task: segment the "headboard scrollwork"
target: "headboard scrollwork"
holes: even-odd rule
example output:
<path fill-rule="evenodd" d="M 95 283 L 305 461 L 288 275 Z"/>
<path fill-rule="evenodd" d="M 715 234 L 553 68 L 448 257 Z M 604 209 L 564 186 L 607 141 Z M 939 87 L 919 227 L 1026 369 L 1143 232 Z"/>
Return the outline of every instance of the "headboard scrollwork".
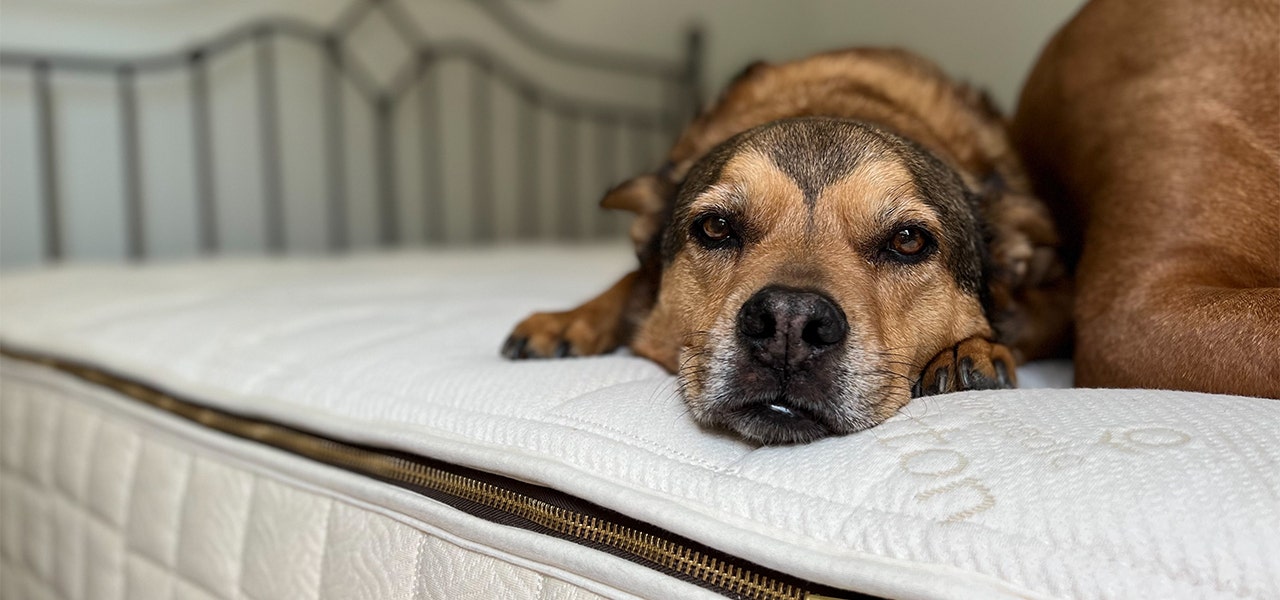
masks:
<path fill-rule="evenodd" d="M 269 253 L 290 252 L 285 158 L 289 151 L 282 137 L 282 111 L 294 109 L 282 102 L 281 40 L 309 46 L 319 57 L 317 157 L 323 195 L 310 200 L 324 213 L 323 248 L 339 252 L 358 245 L 351 236 L 350 214 L 366 196 L 354 190 L 349 152 L 353 133 L 372 149 L 373 244 L 389 247 L 424 241 L 488 241 L 507 237 L 575 239 L 620 233 L 621 225 L 610 221 L 583 224 L 581 207 L 597 198 L 601 189 L 583 189 L 581 169 L 596 168 L 595 184 L 612 183 L 626 175 L 621 169 L 648 169 L 698 105 L 702 33 L 690 28 L 680 61 L 583 48 L 545 35 L 500 1 L 479 0 L 473 6 L 525 48 L 557 64 L 649 81 L 663 90 L 655 107 L 595 99 L 555 90 L 495 52 L 471 41 L 433 39 L 398 0 L 356 0 L 326 29 L 292 18 L 270 18 L 244 24 L 198 45 L 170 53 L 121 59 L 80 55 L 0 52 L 0 68 L 9 76 L 29 74 L 34 122 L 33 160 L 37 171 L 41 256 L 49 262 L 69 259 L 65 181 L 73 175 L 62 163 L 58 88 L 55 75 L 73 74 L 96 78 L 113 88 L 119 142 L 104 144 L 103 153 L 118 153 L 124 252 L 127 259 L 142 260 L 161 255 L 149 243 L 149 207 L 161 199 L 147 198 L 145 183 L 154 173 L 144 151 L 139 86 L 150 77 L 185 79 L 188 117 L 182 143 L 190 158 L 196 252 L 212 255 L 227 250 L 226 192 L 219 174 L 217 139 L 225 127 L 215 111 L 213 65 L 227 55 L 243 51 L 250 58 L 256 139 L 242 142 L 256 146 L 260 162 L 256 175 L 262 249 Z M 381 81 L 350 44 L 363 22 L 380 16 L 412 54 Z M 446 171 L 445 156 L 452 149 L 442 132 L 451 126 L 467 130 L 468 199 L 446 202 L 446 184 L 457 169 Z M 525 198 L 508 204 L 510 228 L 496 229 L 495 175 L 490 170 L 499 146 L 514 146 L 511 187 Z M 452 62 L 468 65 L 470 83 L 448 91 L 441 84 L 439 70 Z M 441 113 L 444 92 L 464 94 L 468 117 L 459 123 Z M 416 160 L 409 166 L 405 160 L 407 111 L 415 114 Z M 466 234 L 448 231 L 449 211 L 470 210 Z M 402 219 L 404 205 L 415 202 L 422 222 L 411 237 Z M 502 93 L 515 115 L 498 125 L 494 97 Z M 420 177 L 416 194 L 400 188 L 407 176 Z M 578 131 L 585 124 L 594 128 L 594 144 L 587 144 Z M 625 167 L 620 165 L 624 138 L 631 139 Z M 371 124 L 365 131 L 351 126 L 355 119 Z M 417 107 L 406 106 L 409 96 L 419 99 Z"/>

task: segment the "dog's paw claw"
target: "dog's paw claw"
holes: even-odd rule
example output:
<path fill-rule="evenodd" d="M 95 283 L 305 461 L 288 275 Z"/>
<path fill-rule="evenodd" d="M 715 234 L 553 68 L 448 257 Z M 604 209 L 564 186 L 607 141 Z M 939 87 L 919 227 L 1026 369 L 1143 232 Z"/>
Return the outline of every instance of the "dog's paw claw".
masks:
<path fill-rule="evenodd" d="M 934 371 L 933 385 L 929 387 L 932 394 L 937 394 L 944 393 L 951 390 L 949 384 L 951 383 L 950 379 L 951 366 L 939 366 Z"/>
<path fill-rule="evenodd" d="M 610 328 L 613 323 L 605 324 L 597 323 L 590 311 L 575 310 L 557 313 L 535 313 L 517 325 L 502 347 L 501 356 L 510 359 L 546 358 L 561 358 L 602 354 L 618 347 L 617 336 Z"/>
<path fill-rule="evenodd" d="M 523 358 L 523 356 L 527 342 L 527 338 L 513 334 L 506 339 L 500 352 L 503 357 L 510 359 L 514 359 Z"/>
<path fill-rule="evenodd" d="M 1009 365 L 1012 364 L 1012 359 L 1010 356 L 1008 361 L 1002 359 L 994 361 L 994 367 L 997 377 L 997 382 L 1001 387 L 1008 388 L 1016 387 L 1016 381 L 1015 376 Z"/>
<path fill-rule="evenodd" d="M 970 338 L 938 354 L 923 370 L 920 378 L 913 387 L 913 397 L 939 394 L 958 391 L 1009 388 L 1016 387 L 1015 363 L 1008 347 L 980 338 Z"/>

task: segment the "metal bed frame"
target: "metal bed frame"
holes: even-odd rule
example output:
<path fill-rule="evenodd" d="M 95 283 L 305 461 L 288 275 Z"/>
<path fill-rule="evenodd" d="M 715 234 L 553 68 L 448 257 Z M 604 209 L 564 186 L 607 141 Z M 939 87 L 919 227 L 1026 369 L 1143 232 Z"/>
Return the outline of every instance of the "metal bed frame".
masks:
<path fill-rule="evenodd" d="M 398 0 L 355 0 L 327 30 L 292 18 L 266 18 L 232 29 L 206 42 L 177 52 L 121 60 L 82 55 L 0 52 L 0 70 L 28 72 L 34 89 L 44 260 L 60 262 L 66 255 L 57 140 L 55 72 L 78 72 L 114 79 L 118 96 L 126 253 L 130 260 L 148 259 L 142 182 L 146 168 L 140 150 L 137 82 L 142 76 L 183 71 L 189 84 L 196 194 L 198 250 L 206 255 L 220 252 L 213 140 L 216 131 L 210 104 L 208 65 L 213 59 L 243 45 L 253 44 L 260 143 L 265 162 L 261 177 L 265 247 L 269 253 L 282 254 L 286 246 L 275 38 L 286 37 L 311 44 L 326 57 L 321 94 L 328 219 L 327 248 L 340 252 L 350 246 L 346 223 L 349 205 L 344 154 L 344 120 L 349 116 L 342 88 L 349 81 L 372 114 L 378 243 L 389 248 L 406 242 L 395 215 L 399 201 L 393 128 L 396 108 L 416 85 L 438 102 L 440 90 L 429 78 L 435 67 L 447 60 L 465 61 L 475 68 L 468 97 L 475 108 L 469 125 L 473 165 L 487 165 L 493 152 L 490 95 L 494 85 L 505 85 L 520 101 L 515 136 L 523 162 L 517 172 L 522 186 L 532 187 L 539 172 L 532 164 L 540 143 L 535 121 L 540 111 L 554 113 L 567 128 L 588 121 L 611 132 L 632 131 L 659 132 L 673 137 L 697 109 L 703 34 L 696 26 L 688 29 L 682 62 L 586 48 L 557 40 L 537 30 L 499 0 L 478 0 L 473 4 L 524 47 L 560 63 L 648 78 L 668 87 L 666 106 L 649 110 L 576 98 L 548 89 L 483 47 L 469 42 L 431 42 Z M 348 48 L 349 37 L 378 10 L 415 57 L 395 73 L 388 85 L 379 85 L 367 67 Z M 443 237 L 439 115 L 424 109 L 421 135 L 427 185 L 423 199 L 429 239 Z M 557 167 L 562 186 L 556 208 L 565 224 L 559 237 L 573 237 L 577 207 L 572 181 L 582 142 L 561 132 L 557 145 Z M 493 184 L 482 168 L 472 168 L 473 238 L 484 241 L 493 238 Z M 520 236 L 531 236 L 533 203 L 523 202 L 516 220 Z"/>

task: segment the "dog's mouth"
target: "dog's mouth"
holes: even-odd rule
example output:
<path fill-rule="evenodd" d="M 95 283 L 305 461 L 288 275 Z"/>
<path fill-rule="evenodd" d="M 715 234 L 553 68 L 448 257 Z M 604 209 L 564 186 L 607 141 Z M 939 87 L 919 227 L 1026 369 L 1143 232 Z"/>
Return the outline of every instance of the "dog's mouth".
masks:
<path fill-rule="evenodd" d="M 885 388 L 885 382 L 850 377 L 847 365 L 835 364 L 830 368 L 798 374 L 788 374 L 772 369 L 763 369 L 746 361 L 715 362 L 702 374 L 706 377 L 692 385 L 685 385 L 686 399 L 696 420 L 707 426 L 729 431 L 747 440 L 766 445 L 781 445 L 809 443 L 823 438 L 848 434 L 874 426 L 878 421 L 874 416 L 875 399 L 893 391 Z"/>
<path fill-rule="evenodd" d="M 681 387 L 692 416 L 702 425 L 731 432 L 749 441 L 766 445 L 802 444 L 829 437 L 846 435 L 872 427 L 883 420 L 883 407 L 911 394 L 899 383 L 905 378 L 891 375 L 886 365 L 868 364 L 868 353 L 847 349 L 832 353 L 819 361 L 788 368 L 762 364 L 755 356 L 738 345 L 711 338 L 706 346 L 686 348 L 690 359 L 681 373 Z"/>
<path fill-rule="evenodd" d="M 771 413 L 780 415 L 784 418 L 790 419 L 813 420 L 812 415 L 806 410 L 791 406 L 783 399 L 779 399 L 766 405 L 766 407 Z"/>
<path fill-rule="evenodd" d="M 747 438 L 766 444 L 797 444 L 809 442 L 836 434 L 825 418 L 815 412 L 800 406 L 781 396 L 771 400 L 753 403 L 725 411 L 718 419 L 723 426 Z"/>

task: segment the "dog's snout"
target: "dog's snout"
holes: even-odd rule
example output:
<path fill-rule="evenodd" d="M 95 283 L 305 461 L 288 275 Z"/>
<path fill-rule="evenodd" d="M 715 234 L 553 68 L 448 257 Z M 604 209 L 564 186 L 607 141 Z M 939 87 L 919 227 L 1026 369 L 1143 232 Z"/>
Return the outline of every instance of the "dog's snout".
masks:
<path fill-rule="evenodd" d="M 767 363 L 777 366 L 793 366 L 830 347 L 843 341 L 848 334 L 848 323 L 843 313 L 830 298 L 818 292 L 775 286 L 770 286 L 760 290 L 742 305 L 737 318 L 738 332 L 743 341 L 757 351 L 757 355 Z"/>

